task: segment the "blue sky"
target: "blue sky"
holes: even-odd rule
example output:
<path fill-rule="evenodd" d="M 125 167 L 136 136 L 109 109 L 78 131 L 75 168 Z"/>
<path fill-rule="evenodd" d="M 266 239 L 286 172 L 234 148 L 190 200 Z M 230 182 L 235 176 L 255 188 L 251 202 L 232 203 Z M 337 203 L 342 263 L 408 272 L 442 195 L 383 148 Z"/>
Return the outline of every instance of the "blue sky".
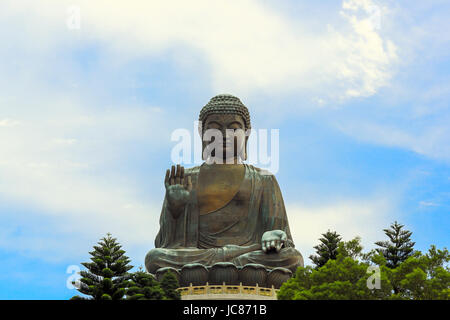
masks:
<path fill-rule="evenodd" d="M 164 191 L 163 181 L 165 169 L 171 165 L 171 133 L 180 127 L 191 130 L 201 108 L 214 95 L 227 92 L 238 96 L 249 108 L 254 128 L 280 129 L 280 164 L 276 176 L 282 190 L 295 243 L 307 262 L 321 233 L 329 229 L 337 230 L 347 240 L 360 235 L 366 250 L 373 249 L 373 242 L 384 238 L 382 230 L 396 219 L 412 231 L 417 250 L 425 250 L 432 244 L 448 248 L 450 197 L 450 36 L 443 31 L 450 29 L 450 23 L 446 16 L 450 6 L 446 1 L 390 1 L 386 0 L 302 1 L 195 1 L 196 5 L 182 1 L 116 1 L 20 1 L 4 0 L 0 5 L 0 230 L 0 299 L 68 299 L 77 292 L 66 287 L 69 267 L 88 260 L 91 247 L 109 231 L 117 237 L 136 267 L 142 265 L 146 252 L 153 248 Z M 80 9 L 80 29 L 68 26 L 72 5 Z"/>

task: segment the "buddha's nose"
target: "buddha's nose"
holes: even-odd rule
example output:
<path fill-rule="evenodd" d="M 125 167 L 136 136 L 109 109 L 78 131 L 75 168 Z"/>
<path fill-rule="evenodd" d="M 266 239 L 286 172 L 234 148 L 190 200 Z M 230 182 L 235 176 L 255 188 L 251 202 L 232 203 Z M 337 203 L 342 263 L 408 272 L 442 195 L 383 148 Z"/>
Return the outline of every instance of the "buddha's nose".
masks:
<path fill-rule="evenodd" d="M 233 143 L 233 139 L 231 138 L 224 138 L 223 140 L 223 144 L 226 146 L 231 145 Z"/>

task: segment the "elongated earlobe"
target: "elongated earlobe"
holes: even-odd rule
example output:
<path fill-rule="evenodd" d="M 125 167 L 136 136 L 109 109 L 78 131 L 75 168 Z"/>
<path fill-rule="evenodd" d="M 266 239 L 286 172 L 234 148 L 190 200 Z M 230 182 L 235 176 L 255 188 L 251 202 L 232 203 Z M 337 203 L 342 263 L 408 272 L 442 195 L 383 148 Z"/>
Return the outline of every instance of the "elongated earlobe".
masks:
<path fill-rule="evenodd" d="M 246 136 L 245 140 L 244 151 L 244 159 L 243 159 L 244 161 L 247 160 L 248 156 L 247 151 L 248 138 L 250 137 Z"/>
<path fill-rule="evenodd" d="M 206 160 L 205 156 L 205 152 L 204 152 L 207 145 L 206 141 L 202 141 L 202 160 Z"/>

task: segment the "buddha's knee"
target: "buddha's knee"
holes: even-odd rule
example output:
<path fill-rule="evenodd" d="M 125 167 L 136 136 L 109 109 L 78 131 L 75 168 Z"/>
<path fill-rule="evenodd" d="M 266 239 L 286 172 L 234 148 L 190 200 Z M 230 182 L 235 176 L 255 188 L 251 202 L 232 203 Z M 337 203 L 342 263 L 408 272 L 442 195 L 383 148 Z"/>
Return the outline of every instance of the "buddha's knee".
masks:
<path fill-rule="evenodd" d="M 288 248 L 284 248 L 280 251 L 280 255 L 288 257 L 290 261 L 292 266 L 291 269 L 295 267 L 294 272 L 297 267 L 302 267 L 304 266 L 304 262 L 302 254 L 296 249 L 292 247 L 286 247 Z"/>
<path fill-rule="evenodd" d="M 145 266 L 148 272 L 153 274 L 157 271 L 156 270 L 163 266 L 161 264 L 161 259 L 164 255 L 165 254 L 164 249 L 160 248 L 154 248 L 148 252 L 145 258 Z"/>

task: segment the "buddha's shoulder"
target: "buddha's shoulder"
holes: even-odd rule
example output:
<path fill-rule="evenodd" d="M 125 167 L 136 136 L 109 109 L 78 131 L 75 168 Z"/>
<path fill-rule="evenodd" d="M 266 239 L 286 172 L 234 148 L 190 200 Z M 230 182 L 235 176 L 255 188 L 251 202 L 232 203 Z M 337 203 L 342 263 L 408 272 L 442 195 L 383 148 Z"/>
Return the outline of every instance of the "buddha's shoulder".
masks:
<path fill-rule="evenodd" d="M 262 178 L 271 179 L 275 179 L 275 175 L 266 169 L 256 167 L 250 164 L 245 164 L 245 165 L 250 171 L 252 173 L 255 175 L 259 176 Z M 195 166 L 190 168 L 186 168 L 184 169 L 185 173 L 185 175 L 192 175 L 190 176 L 198 175 L 200 171 L 201 167 L 201 165 L 197 166 Z"/>
<path fill-rule="evenodd" d="M 262 177 L 263 178 L 271 179 L 275 179 L 275 178 L 274 174 L 269 171 L 269 170 L 261 168 L 259 168 L 249 164 L 247 164 L 247 167 L 257 175 Z"/>

